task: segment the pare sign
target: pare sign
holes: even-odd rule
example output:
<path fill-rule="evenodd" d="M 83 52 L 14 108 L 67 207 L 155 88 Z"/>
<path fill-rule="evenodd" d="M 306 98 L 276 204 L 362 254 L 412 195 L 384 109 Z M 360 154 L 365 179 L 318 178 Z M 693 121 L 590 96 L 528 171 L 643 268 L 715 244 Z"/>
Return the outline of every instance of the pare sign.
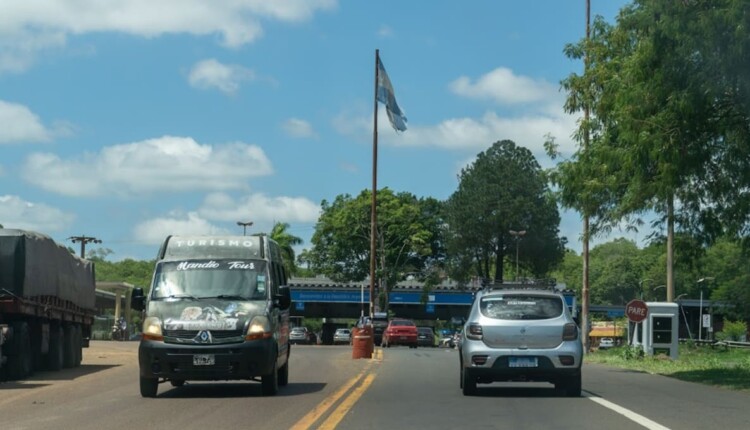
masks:
<path fill-rule="evenodd" d="M 629 320 L 633 322 L 642 322 L 647 317 L 648 313 L 648 308 L 645 302 L 638 299 L 634 299 L 629 302 L 626 306 L 625 313 Z"/>

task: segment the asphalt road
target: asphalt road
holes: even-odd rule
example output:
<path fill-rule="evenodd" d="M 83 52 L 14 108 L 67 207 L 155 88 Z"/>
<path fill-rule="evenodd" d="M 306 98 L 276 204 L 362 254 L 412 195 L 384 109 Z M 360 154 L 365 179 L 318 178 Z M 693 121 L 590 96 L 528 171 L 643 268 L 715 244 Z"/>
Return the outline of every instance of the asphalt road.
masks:
<path fill-rule="evenodd" d="M 732 391 L 683 382 L 674 379 L 594 365 L 585 365 L 583 378 L 584 398 L 568 398 L 555 391 L 551 384 L 537 383 L 479 385 L 478 396 L 464 397 L 460 391 L 457 352 L 451 349 L 394 347 L 383 350 L 377 347 L 374 359 L 353 360 L 350 346 L 293 346 L 290 368 L 290 383 L 275 397 L 262 397 L 259 382 L 188 383 L 180 389 L 162 383 L 157 399 L 143 399 L 138 392 L 137 342 L 100 342 L 84 350 L 83 366 L 58 372 L 40 372 L 25 381 L 0 383 L 0 429 L 197 429 L 242 428 L 265 429 L 636 429 L 750 429 L 750 393 Z"/>

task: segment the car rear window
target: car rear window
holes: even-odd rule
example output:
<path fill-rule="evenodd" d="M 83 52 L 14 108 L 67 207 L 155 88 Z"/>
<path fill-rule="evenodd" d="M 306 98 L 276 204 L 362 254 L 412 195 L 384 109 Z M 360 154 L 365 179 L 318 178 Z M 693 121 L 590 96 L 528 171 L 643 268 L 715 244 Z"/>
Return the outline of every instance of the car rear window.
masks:
<path fill-rule="evenodd" d="M 393 320 L 391 323 L 391 325 L 396 326 L 413 326 L 415 325 L 413 321 L 405 320 Z"/>
<path fill-rule="evenodd" d="M 560 316 L 563 311 L 563 302 L 561 298 L 549 296 L 519 295 L 504 295 L 500 296 L 495 296 L 483 297 L 480 302 L 480 310 L 483 315 L 490 318 L 509 320 L 533 320 L 554 318 Z"/>

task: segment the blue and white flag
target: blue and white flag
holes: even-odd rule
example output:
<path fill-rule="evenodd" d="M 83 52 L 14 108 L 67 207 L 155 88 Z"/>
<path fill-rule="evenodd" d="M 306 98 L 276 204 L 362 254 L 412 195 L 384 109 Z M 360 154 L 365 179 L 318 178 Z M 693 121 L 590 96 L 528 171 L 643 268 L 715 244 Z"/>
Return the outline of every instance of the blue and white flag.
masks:
<path fill-rule="evenodd" d="M 378 70 L 377 89 L 377 100 L 385 105 L 390 122 L 393 128 L 398 131 L 404 131 L 407 129 L 406 125 L 407 119 L 398 105 L 396 101 L 392 84 L 379 57 L 378 56 L 377 63 Z"/>

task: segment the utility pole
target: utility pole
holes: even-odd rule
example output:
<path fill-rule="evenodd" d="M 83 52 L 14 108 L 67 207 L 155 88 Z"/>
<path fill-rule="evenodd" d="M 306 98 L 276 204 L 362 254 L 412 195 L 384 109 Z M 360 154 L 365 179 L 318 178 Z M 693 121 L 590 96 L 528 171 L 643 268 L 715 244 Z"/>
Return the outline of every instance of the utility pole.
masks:
<path fill-rule="evenodd" d="M 589 209 L 590 203 L 585 200 L 583 210 L 583 232 L 582 267 L 583 271 L 582 276 L 582 296 L 581 321 L 582 341 L 584 354 L 588 354 L 589 350 L 589 287 L 589 238 L 590 228 Z M 584 51 L 584 77 L 588 71 L 589 59 L 588 52 L 589 48 L 590 30 L 590 0 L 586 0 L 586 47 Z M 584 104 L 584 151 L 588 151 L 590 138 L 589 127 L 590 108 L 589 105 L 590 100 L 587 94 Z"/>
<path fill-rule="evenodd" d="M 94 237 L 89 237 L 84 235 L 80 236 L 74 236 L 67 238 L 74 243 L 81 242 L 80 255 L 81 258 L 85 258 L 85 245 L 88 243 L 93 243 L 98 244 L 103 242 L 99 239 Z"/>

